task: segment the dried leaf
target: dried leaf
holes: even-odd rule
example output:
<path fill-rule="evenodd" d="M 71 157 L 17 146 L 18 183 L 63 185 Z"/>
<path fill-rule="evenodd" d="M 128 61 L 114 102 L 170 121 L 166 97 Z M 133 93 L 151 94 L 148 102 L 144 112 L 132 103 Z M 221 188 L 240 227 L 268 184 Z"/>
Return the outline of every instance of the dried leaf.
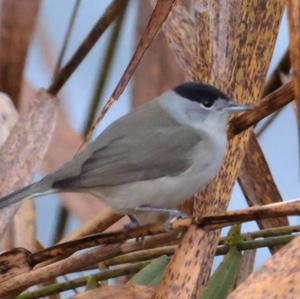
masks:
<path fill-rule="evenodd" d="M 70 297 L 70 299 L 109 299 L 113 298 L 120 299 L 151 299 L 152 293 L 153 295 L 153 291 L 151 288 L 147 288 L 143 286 L 124 285 L 121 285 L 117 286 L 104 286 L 100 288 L 90 291 L 86 292 Z"/>
<path fill-rule="evenodd" d="M 172 11 L 170 16 L 164 25 L 163 29 L 166 37 L 169 43 L 169 45 L 175 55 L 175 59 L 176 58 L 183 71 L 184 75 L 187 80 L 192 80 L 196 79 L 195 74 L 197 67 L 200 68 L 197 64 L 198 61 L 194 59 L 197 55 L 197 51 L 201 51 L 201 47 L 198 47 L 198 37 L 197 30 L 190 30 L 196 26 L 192 17 L 184 6 L 179 3 Z M 206 69 L 201 66 L 202 70 Z M 206 60 L 200 60 L 204 62 Z"/>
<path fill-rule="evenodd" d="M 229 295 L 227 299 L 236 299 L 253 298 L 254 294 L 256 299 L 265 298 L 271 299 L 280 298 L 300 298 L 300 287 L 299 283 L 300 275 L 300 266 L 299 262 L 300 258 L 300 237 L 297 237 L 296 239 L 290 242 L 290 243 L 274 254 L 272 258 L 268 260 L 262 268 L 256 272 L 255 272 L 241 284 L 237 288 L 234 292 Z"/>
<path fill-rule="evenodd" d="M 30 183 L 33 174 L 39 166 L 45 154 L 56 123 L 57 105 L 56 99 L 42 90 L 39 91 L 28 112 L 21 115 L 17 123 L 5 143 L 1 148 L 0 155 L 0 196 L 3 196 Z M 0 234 L 1 236 L 17 211 L 19 204 L 15 204 L 0 211 Z"/>
<path fill-rule="evenodd" d="M 21 247 L 25 248 L 31 252 L 35 252 L 37 248 L 36 247 L 36 219 L 35 208 L 34 204 L 32 200 L 27 199 L 21 203 L 20 207 L 15 216 L 13 222 L 11 233 L 13 237 L 14 247 Z"/>
<path fill-rule="evenodd" d="M 291 67 L 290 62 L 289 51 L 287 50 L 282 57 L 279 62 L 277 66 L 270 76 L 265 84 L 262 96 L 265 96 L 277 89 L 284 83 L 281 76 L 283 75 L 287 76 L 289 73 Z"/>
<path fill-rule="evenodd" d="M 4 143 L 10 133 L 11 130 L 15 124 L 18 118 L 18 114 L 10 98 L 4 93 L 0 93 L 0 114 L 1 112 L 0 119 L 0 147 Z M 9 228 L 1 238 L 0 243 L 0 252 L 6 250 L 10 249 L 14 247 L 13 238 L 12 234 L 10 229 Z"/>
<path fill-rule="evenodd" d="M 193 76 L 198 80 L 210 83 L 223 91 L 236 100 L 250 103 L 259 98 L 274 46 L 281 17 L 284 7 L 284 1 L 269 2 L 258 0 L 244 1 L 211 1 L 201 1 L 202 6 L 196 19 L 204 17 L 209 20 L 209 28 L 204 30 L 204 38 L 192 40 L 199 49 L 206 49 L 205 53 L 194 57 L 196 64 L 200 67 L 195 70 Z M 176 298 L 194 298 L 197 290 L 207 283 L 218 239 L 218 232 L 205 231 L 191 226 L 182 241 L 172 260 L 160 285 L 156 291 L 155 298 L 173 298 L 176 292 Z M 230 142 L 223 167 L 215 181 L 210 185 L 205 194 L 196 198 L 195 214 L 200 217 L 205 214 L 215 212 L 226 209 L 245 151 L 250 132 L 246 132 L 241 136 L 237 136 Z M 201 38 L 203 27 L 194 27 L 188 31 L 196 30 Z M 202 69 L 206 62 L 210 62 L 207 68 Z M 183 57 L 187 54 L 183 51 L 178 54 Z M 209 33 L 208 44 L 205 31 Z M 259 56 L 259 64 L 257 60 Z"/>
<path fill-rule="evenodd" d="M 27 54 L 40 4 L 40 0 L 28 0 L 24 1 L 12 0 L 1 0 L 0 3 L 1 16 L 0 21 L 0 78 L 0 90 L 6 92 L 12 99 L 18 105 L 22 79 L 23 71 L 25 64 Z"/>
<path fill-rule="evenodd" d="M 42 167 L 46 174 L 57 169 L 69 160 L 73 158 L 76 151 L 82 142 L 81 137 L 72 128 L 67 120 L 63 111 L 59 107 L 58 120 L 59 126 L 56 127 L 48 149 L 43 161 Z M 88 194 L 76 193 L 62 193 L 60 195 L 68 211 L 82 222 L 85 222 L 89 220 L 98 212 L 105 212 L 108 207 L 98 199 Z M 35 92 L 34 88 L 28 83 L 24 82 L 22 92 L 22 110 L 29 106 Z"/>
<path fill-rule="evenodd" d="M 0 93 L 0 147 L 4 143 L 10 133 L 11 130 L 17 121 L 18 117 L 18 114 L 11 100 L 5 93 L 1 92 Z"/>
<path fill-rule="evenodd" d="M 73 158 L 76 151 L 82 142 L 82 140 L 78 134 L 73 130 L 67 121 L 65 115 L 62 110 L 59 110 L 58 119 L 59 126 L 57 126 L 50 144 L 47 153 L 43 162 L 43 168 L 46 173 L 52 172 L 62 166 L 64 163 Z M 85 222 L 91 219 L 96 214 L 108 209 L 108 206 L 93 196 L 88 194 L 74 193 L 67 193 L 63 194 L 60 194 L 64 204 L 70 213 L 80 220 L 81 222 Z"/>
<path fill-rule="evenodd" d="M 250 136 L 247 153 L 244 158 L 239 174 L 239 182 L 247 201 L 250 206 L 269 204 L 275 202 L 282 202 L 282 198 L 278 190 L 262 151 L 253 132 Z M 258 220 L 258 223 L 261 229 L 279 226 L 287 226 L 288 222 L 287 217 L 278 217 L 262 220 Z M 270 250 L 274 252 L 281 247 L 272 247 Z"/>
<path fill-rule="evenodd" d="M 291 63 L 293 71 L 294 82 L 294 86 L 297 110 L 298 134 L 300 137 L 300 45 L 300 30 L 299 26 L 300 18 L 300 2 L 297 0 L 287 0 L 288 14 L 289 25 L 290 41 L 290 48 L 289 50 Z"/>

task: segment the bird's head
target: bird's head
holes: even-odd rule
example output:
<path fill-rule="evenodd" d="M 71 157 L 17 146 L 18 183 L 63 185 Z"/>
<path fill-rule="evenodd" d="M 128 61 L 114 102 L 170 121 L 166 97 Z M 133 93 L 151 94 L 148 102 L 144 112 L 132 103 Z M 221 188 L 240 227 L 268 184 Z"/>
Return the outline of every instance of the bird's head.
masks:
<path fill-rule="evenodd" d="M 251 109 L 250 106 L 235 102 L 221 91 L 210 85 L 198 82 L 188 82 L 177 86 L 162 96 L 166 100 L 164 104 L 169 111 L 177 121 L 186 123 L 196 127 L 210 126 L 226 127 L 229 113 L 234 112 L 239 112 Z"/>

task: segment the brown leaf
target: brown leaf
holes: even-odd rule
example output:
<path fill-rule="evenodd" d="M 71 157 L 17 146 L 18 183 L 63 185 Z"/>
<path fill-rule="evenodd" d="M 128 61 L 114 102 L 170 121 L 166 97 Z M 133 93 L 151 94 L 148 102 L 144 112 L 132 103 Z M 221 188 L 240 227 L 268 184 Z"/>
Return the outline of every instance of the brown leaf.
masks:
<path fill-rule="evenodd" d="M 18 117 L 18 114 L 10 98 L 4 93 L 0 92 L 0 143 L 0 147 L 4 143 L 10 133 L 11 130 L 17 121 Z"/>
<path fill-rule="evenodd" d="M 28 0 L 24 1 L 12 0 L 1 0 L 0 3 L 1 16 L 0 21 L 0 78 L 0 90 L 6 92 L 12 99 L 18 105 L 22 79 L 23 71 L 25 64 L 27 54 L 40 4 L 40 0 Z"/>
<path fill-rule="evenodd" d="M 297 110 L 298 134 L 300 137 L 300 30 L 299 26 L 300 18 L 300 2 L 297 0 L 287 0 L 288 14 L 289 25 L 290 41 L 290 46 L 289 51 L 292 68 L 293 69 L 294 85 L 295 94 Z"/>
<path fill-rule="evenodd" d="M 285 1 L 268 2 L 260 0 L 244 1 L 229 1 L 225 3 L 218 1 L 201 1 L 202 6 L 197 17 L 209 19 L 208 30 L 204 29 L 204 39 L 199 38 L 193 41 L 199 49 L 205 49 L 204 53 L 194 58 L 199 68 L 193 70 L 193 76 L 198 80 L 210 83 L 223 91 L 236 100 L 250 103 L 259 98 L 272 53 Z M 155 298 L 195 298 L 196 292 L 207 282 L 214 256 L 219 234 L 218 232 L 210 232 L 196 228 L 192 226 L 187 233 L 188 237 L 184 237 L 175 255 L 183 257 L 185 262 L 178 258 L 173 258 L 160 285 L 156 291 Z M 226 209 L 246 148 L 250 132 L 245 132 L 242 136 L 238 136 L 231 140 L 225 158 L 225 162 L 217 178 L 208 188 L 205 194 L 196 198 L 195 214 L 199 216 L 209 213 L 213 213 Z M 201 38 L 203 27 L 192 27 L 189 31 L 196 30 Z M 178 55 L 186 56 L 184 51 Z M 209 40 L 205 35 L 209 31 Z M 207 62 L 207 67 L 203 69 Z M 257 60 L 259 56 L 259 64 Z"/>
<path fill-rule="evenodd" d="M 4 143 L 10 133 L 11 130 L 15 124 L 18 118 L 18 114 L 10 98 L 4 93 L 0 93 L 0 109 L 1 113 L 0 120 L 0 147 Z M 0 243 L 0 251 L 2 251 L 10 249 L 14 247 L 12 234 L 10 229 L 9 228 L 1 238 Z"/>
<path fill-rule="evenodd" d="M 29 199 L 25 199 L 20 205 L 20 207 L 15 216 L 13 222 L 11 232 L 13 239 L 14 247 L 21 247 L 25 248 L 31 252 L 36 252 L 36 220 L 35 207 L 33 201 Z"/>
<path fill-rule="evenodd" d="M 150 299 L 153 293 L 153 289 L 142 286 L 124 285 L 120 285 L 118 286 L 105 286 L 86 292 L 72 296 L 70 299 L 109 299 L 113 298 L 118 299 Z"/>
<path fill-rule="evenodd" d="M 56 123 L 57 105 L 57 100 L 41 89 L 37 94 L 29 110 L 21 116 L 5 143 L 1 148 L 0 157 L 0 190 L 1 196 L 5 195 L 30 183 L 32 176 L 39 166 L 45 154 Z M 0 215 L 0 234 L 1 236 L 17 211 L 19 204 L 16 204 L 1 210 Z"/>
<path fill-rule="evenodd" d="M 289 51 L 287 50 L 282 57 L 279 62 L 274 71 L 272 72 L 264 86 L 264 90 L 263 91 L 262 96 L 265 96 L 272 92 L 278 88 L 284 83 L 287 83 L 282 81 L 282 75 L 288 76 L 291 67 L 290 62 Z"/>
<path fill-rule="evenodd" d="M 300 286 L 299 282 L 300 278 L 300 266 L 299 262 L 300 258 L 300 237 L 298 237 L 292 241 L 277 252 L 276 252 L 272 258 L 268 260 L 262 268 L 253 274 L 241 284 L 238 287 L 235 291 L 228 296 L 228 299 L 238 299 L 251 298 L 260 299 L 266 298 L 270 299 L 281 298 L 300 298 Z"/>
<path fill-rule="evenodd" d="M 34 203 L 27 201 L 22 203 L 20 208 L 16 214 L 10 228 L 6 232 L 4 238 L 1 238 L 0 249 L 5 251 L 14 247 L 23 247 L 33 252 L 35 248 L 35 218 Z M 0 95 L 0 110 L 2 115 L 1 119 L 0 134 L 0 144 L 2 145 L 7 138 L 12 128 L 17 121 L 18 115 L 10 99 L 2 92 Z"/>
<path fill-rule="evenodd" d="M 81 137 L 74 130 L 70 125 L 62 109 L 59 106 L 58 119 L 59 126 L 56 127 L 48 149 L 43 161 L 42 167 L 46 174 L 56 170 L 69 160 L 73 158 L 82 141 Z M 108 207 L 98 199 L 88 194 L 76 193 L 62 193 L 60 196 L 69 212 L 82 222 L 88 221 L 97 213 L 106 209 Z M 22 92 L 22 110 L 26 109 L 30 103 L 36 91 L 34 89 L 28 82 L 24 82 Z"/>
<path fill-rule="evenodd" d="M 180 3 L 173 9 L 170 16 L 164 25 L 163 29 L 166 37 L 169 43 L 169 45 L 175 55 L 175 59 L 176 58 L 183 71 L 184 76 L 188 80 L 192 80 L 196 79 L 195 74 L 197 67 L 197 61 L 195 58 L 197 55 L 197 51 L 201 51 L 201 47 L 198 47 L 198 35 L 197 30 L 191 30 L 191 28 L 195 28 L 195 24 L 193 19 L 186 8 Z M 206 69 L 201 67 L 204 72 Z M 204 62 L 206 60 L 200 60 Z"/>
<path fill-rule="evenodd" d="M 46 174 L 55 170 L 56 170 L 69 160 L 73 158 L 82 141 L 81 137 L 73 130 L 67 120 L 65 115 L 60 108 L 58 116 L 58 120 L 59 126 L 57 126 L 43 162 L 43 168 Z M 82 222 L 90 220 L 92 216 L 108 208 L 107 205 L 102 202 L 97 198 L 89 194 L 73 193 L 62 193 L 60 195 L 68 211 Z"/>
<path fill-rule="evenodd" d="M 267 162 L 254 134 L 252 132 L 248 145 L 248 149 L 240 169 L 239 176 L 239 182 L 247 201 L 250 206 L 263 205 L 275 202 L 282 202 L 282 198 L 272 176 L 271 172 L 268 166 Z M 287 226 L 288 222 L 287 217 L 278 217 L 258 221 L 259 226 L 261 229 L 279 226 Z M 272 247 L 270 251 L 274 252 L 281 247 Z"/>

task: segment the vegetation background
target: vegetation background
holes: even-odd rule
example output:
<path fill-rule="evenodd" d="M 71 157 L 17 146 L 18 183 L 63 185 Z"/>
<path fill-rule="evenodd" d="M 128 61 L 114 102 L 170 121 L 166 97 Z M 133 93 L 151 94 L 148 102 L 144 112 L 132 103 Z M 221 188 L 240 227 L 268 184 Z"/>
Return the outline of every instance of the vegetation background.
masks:
<path fill-rule="evenodd" d="M 42 170 L 35 176 L 37 178 L 54 169 L 74 155 L 87 131 L 95 112 L 101 110 L 114 91 L 128 64 L 145 29 L 153 7 L 145 0 L 130 0 L 124 15 L 105 31 L 99 40 L 58 94 L 65 116 L 60 111 L 57 126 L 61 128 L 56 134 L 44 161 Z M 206 44 L 201 40 L 194 41 L 185 31 L 190 25 L 184 11 L 177 9 L 170 20 L 166 21 L 164 29 L 150 47 L 137 70 L 136 75 L 130 82 L 119 99 L 109 110 L 92 135 L 97 136 L 107 125 L 136 106 L 183 80 L 183 72 L 188 79 L 204 79 L 226 89 L 226 78 L 210 77 L 206 73 L 207 69 L 201 66 L 206 57 L 205 52 L 201 52 L 201 45 Z M 47 88 L 57 73 L 57 60 L 62 51 L 62 45 L 67 46 L 62 66 L 69 60 L 102 14 L 113 1 L 103 0 L 80 1 L 76 0 L 28 0 L 27 4 L 37 11 L 39 5 L 39 10 L 32 37 L 24 70 L 24 77 L 20 109 L 34 94 L 34 89 Z M 33 252 L 38 251 L 36 258 L 42 259 L 39 250 L 49 247 L 74 231 L 80 231 L 89 220 L 94 219 L 96 212 L 101 213 L 113 223 L 109 210 L 96 200 L 89 196 L 65 194 L 61 197 L 50 195 L 34 200 L 36 207 L 36 214 L 31 203 L 26 203 L 24 215 L 17 215 L 16 219 L 23 219 L 18 225 L 17 220 L 10 232 L 17 231 L 25 219 L 33 228 L 24 231 L 22 235 L 31 237 L 31 243 L 27 247 L 22 243 L 10 239 L 8 232 L 0 245 L 1 249 L 10 249 L 20 244 Z M 294 103 L 290 103 L 281 110 L 259 122 L 254 130 L 272 174 L 270 190 L 266 191 L 266 202 L 297 198 L 299 193 L 299 154 L 296 110 Z M 287 13 L 284 9 L 275 46 L 270 64 L 264 57 L 256 57 L 256 67 L 250 66 L 243 69 L 243 82 L 255 82 L 253 69 L 259 69 L 259 65 L 269 64 L 267 79 L 276 70 L 281 83 L 286 87 L 291 78 L 288 65 L 287 69 L 280 69 L 278 65 L 283 57 L 288 58 L 289 30 Z M 198 0 L 185 0 L 179 2 L 193 18 L 195 29 L 204 28 L 202 37 L 205 37 L 205 22 L 196 14 L 203 8 Z M 249 195 L 249 189 L 242 191 L 236 182 L 229 206 L 229 210 L 243 209 L 249 207 L 243 193 Z M 245 102 L 255 101 L 260 88 L 257 82 L 248 90 L 234 90 L 238 100 Z M 195 266 L 194 269 L 205 269 L 208 274 L 199 275 L 198 288 L 185 297 L 180 293 L 178 298 L 195 298 L 195 292 L 200 293 L 209 275 L 209 260 L 207 265 Z M 265 246 L 257 250 L 254 269 L 258 269 L 278 248 L 272 247 L 271 251 Z M 149 283 L 138 283 L 140 277 L 133 278 L 134 284 L 143 284 L 149 286 L 158 285 L 164 269 L 169 259 L 163 256 L 157 261 L 162 269 L 156 271 L 155 279 Z M 168 288 L 170 273 L 179 269 L 175 258 L 173 262 L 174 269 L 166 271 L 165 282 L 157 292 L 156 298 L 166 298 L 162 295 Z M 58 278 L 58 282 L 63 282 L 94 273 L 99 273 L 99 268 L 92 271 L 79 272 Z M 229 19 L 239 9 L 251 12 L 251 4 L 254 8 L 260 1 L 248 0 L 249 7 L 238 6 L 235 11 L 231 5 L 235 1 L 229 1 Z M 256 168 L 256 176 L 252 173 L 254 185 L 267 178 L 263 164 L 261 170 Z M 223 294 L 219 298 L 225 298 L 228 292 L 239 283 L 234 279 L 230 282 L 224 282 Z M 242 231 L 246 232 L 259 230 L 255 221 L 242 224 Z M 1 19 L 5 15 L 9 16 L 3 7 L 13 7 L 15 1 L 1 0 Z M 276 25 L 268 27 L 269 33 L 260 32 L 262 37 L 271 36 L 269 46 L 276 35 Z M 243 152 L 243 142 L 248 131 L 233 147 L 235 153 Z M 72 28 L 69 41 L 65 43 L 66 32 L 75 11 L 76 15 Z M 186 235 L 197 239 L 200 235 L 198 229 L 191 227 Z M 166 13 L 169 1 L 158 1 L 161 14 Z M 76 291 L 75 287 L 70 286 L 71 290 L 63 293 L 60 298 L 70 298 Z M 197 57 L 189 57 L 189 50 L 193 48 L 194 44 L 200 49 Z M 241 268 L 236 253 L 231 252 L 230 261 L 238 261 L 232 269 Z M 289 216 L 290 226 L 299 224 L 299 216 Z M 215 258 L 213 270 L 218 269 L 223 256 L 219 256 Z M 226 198 L 230 192 L 224 191 L 220 182 L 216 189 Z M 18 299 L 37 298 L 33 293 L 24 293 Z M 220 74 L 230 73 L 230 64 L 224 69 L 220 64 Z M 213 31 L 218 32 L 218 26 L 223 24 L 208 23 Z M 216 239 L 213 234 L 207 237 L 212 248 Z M 148 298 L 150 289 L 141 289 L 140 294 Z M 242 44 L 239 53 L 247 53 L 247 47 Z M 93 289 L 96 281 L 90 280 L 87 288 Z M 165 35 L 174 53 L 169 54 Z M 82 294 L 75 298 L 95 298 L 90 295 Z M 96 100 L 101 100 L 98 109 L 92 108 Z M 213 0 L 212 9 L 218 9 L 218 1 Z M 0 85 L 5 91 L 5 81 L 0 77 Z M 284 225 L 286 219 L 278 219 L 277 225 Z M 222 232 L 224 236 L 228 235 L 229 228 L 224 228 Z M 277 21 L 279 13 L 274 13 L 274 25 Z M 273 6 L 283 8 L 283 1 Z M 228 162 L 228 168 L 235 172 L 234 167 Z M 116 227 L 120 227 L 127 220 L 123 219 Z M 268 198 L 269 191 L 277 198 Z M 216 283 L 209 288 L 216 292 Z M 128 297 L 121 291 L 123 298 L 133 298 L 133 295 Z M 211 188 L 207 195 L 214 198 Z M 56 257 L 62 253 L 54 252 L 52 257 Z M 202 254 L 210 256 L 209 249 Z M 189 256 L 194 259 L 192 248 Z M 236 233 L 230 232 L 229 239 Z M 199 65 L 192 65 L 196 59 Z M 235 176 L 229 171 L 229 178 Z M 297 214 L 295 211 L 284 215 Z M 231 43 L 229 33 L 227 43 Z M 232 277 L 226 273 L 222 277 Z M 216 298 L 206 294 L 207 298 Z M 62 139 L 66 144 L 60 145 Z M 271 226 L 264 223 L 262 227 Z M 211 207 L 217 204 L 214 200 Z M 257 10 L 257 14 L 265 12 Z M 41 243 L 37 247 L 36 240 Z M 225 185 L 231 185 L 230 180 Z M 107 71 L 103 77 L 103 70 Z M 257 157 L 255 151 L 253 159 Z M 22 285 L 35 285 L 36 283 Z M 86 230 L 91 233 L 96 231 Z"/>

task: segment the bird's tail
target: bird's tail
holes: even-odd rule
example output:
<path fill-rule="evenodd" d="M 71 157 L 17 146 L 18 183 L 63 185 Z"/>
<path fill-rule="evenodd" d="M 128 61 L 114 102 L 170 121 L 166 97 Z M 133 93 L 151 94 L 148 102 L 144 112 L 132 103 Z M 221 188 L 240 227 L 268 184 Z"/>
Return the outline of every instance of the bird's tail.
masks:
<path fill-rule="evenodd" d="M 51 193 L 47 187 L 40 181 L 41 182 L 34 183 L 30 185 L 20 189 L 12 193 L 5 196 L 0 199 L 0 209 L 4 208 L 5 207 L 18 202 L 26 198 L 30 197 L 34 197 L 47 193 Z"/>

